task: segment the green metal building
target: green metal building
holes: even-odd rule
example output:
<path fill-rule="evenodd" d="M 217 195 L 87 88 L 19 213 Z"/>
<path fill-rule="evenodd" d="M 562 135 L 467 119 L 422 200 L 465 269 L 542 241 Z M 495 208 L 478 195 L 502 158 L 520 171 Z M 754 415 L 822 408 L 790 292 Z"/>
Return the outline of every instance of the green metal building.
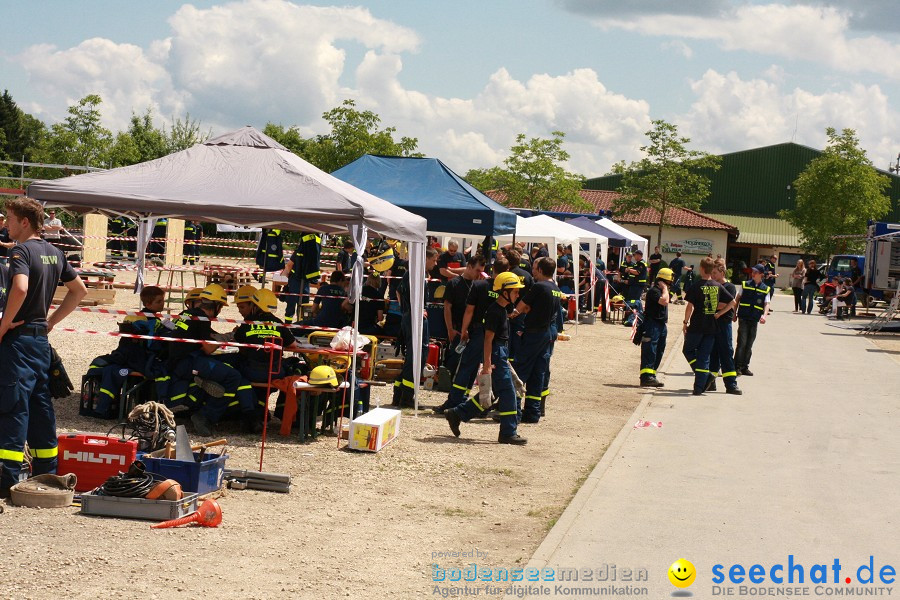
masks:
<path fill-rule="evenodd" d="M 702 207 L 703 214 L 712 213 L 718 215 L 739 215 L 753 217 L 776 218 L 779 210 L 793 208 L 795 204 L 793 183 L 811 160 L 821 155 L 821 151 L 795 143 L 785 143 L 731 153 L 721 155 L 721 169 L 709 174 L 711 182 L 711 193 Z M 884 174 L 891 178 L 891 185 L 888 191 L 892 201 L 892 211 L 885 219 L 895 222 L 900 221 L 900 177 L 879 169 Z M 615 191 L 621 182 L 622 175 L 610 175 L 586 180 L 584 189 Z"/>

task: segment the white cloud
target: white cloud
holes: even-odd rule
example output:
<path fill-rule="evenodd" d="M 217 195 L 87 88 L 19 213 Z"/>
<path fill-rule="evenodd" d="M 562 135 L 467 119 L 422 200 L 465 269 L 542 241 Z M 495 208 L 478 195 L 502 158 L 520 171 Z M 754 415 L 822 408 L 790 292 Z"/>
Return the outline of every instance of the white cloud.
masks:
<path fill-rule="evenodd" d="M 126 126 L 133 110 L 140 114 L 150 106 L 156 114 L 183 113 L 185 94 L 175 91 L 168 73 L 161 65 L 149 59 L 142 49 L 130 44 L 117 44 L 107 39 L 91 38 L 70 49 L 60 50 L 53 46 L 44 44 L 29 47 L 19 56 L 22 66 L 28 71 L 31 82 L 41 93 L 44 99 L 34 114 L 51 121 L 57 121 L 65 117 L 65 109 L 87 94 L 98 93 L 104 101 L 101 109 L 106 124 L 116 129 Z"/>
<path fill-rule="evenodd" d="M 693 51 L 691 47 L 681 40 L 672 40 L 663 43 L 661 46 L 663 50 L 670 50 L 675 52 L 688 59 L 693 58 Z"/>
<path fill-rule="evenodd" d="M 793 141 L 819 149 L 826 144 L 825 128 L 830 127 L 855 129 L 871 160 L 878 166 L 896 153 L 896 140 L 888 137 L 900 124 L 900 115 L 890 107 L 889 99 L 877 85 L 867 86 L 853 84 L 848 89 L 817 94 L 799 88 L 784 92 L 777 83 L 761 79 L 742 80 L 734 71 L 724 74 L 709 69 L 701 78 L 690 85 L 696 97 L 689 112 L 677 119 L 684 133 L 693 139 L 693 146 L 715 153 Z"/>
<path fill-rule="evenodd" d="M 900 80 L 900 61 L 888 59 L 900 54 L 900 45 L 877 36 L 849 36 L 851 12 L 837 8 L 802 5 L 765 4 L 740 6 L 730 13 L 719 16 L 673 15 L 665 14 L 641 15 L 628 19 L 599 19 L 594 22 L 605 28 L 617 28 L 649 35 L 715 41 L 727 51 L 741 50 L 819 63 L 844 72 L 873 72 Z"/>

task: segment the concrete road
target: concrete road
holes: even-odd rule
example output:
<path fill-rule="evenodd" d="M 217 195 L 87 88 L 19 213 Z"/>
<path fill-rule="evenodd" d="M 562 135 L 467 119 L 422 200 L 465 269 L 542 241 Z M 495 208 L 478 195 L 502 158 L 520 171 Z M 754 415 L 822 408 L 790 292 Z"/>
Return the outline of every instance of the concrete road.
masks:
<path fill-rule="evenodd" d="M 663 362 L 665 389 L 648 395 L 534 555 L 528 567 L 553 569 L 553 582 L 522 582 L 516 595 L 538 597 L 618 595 L 659 598 L 674 595 L 714 596 L 770 597 L 795 587 L 794 594 L 826 597 L 853 592 L 900 596 L 900 585 L 881 584 L 878 573 L 887 564 L 900 573 L 900 365 L 864 337 L 828 326 L 824 316 L 792 314 L 791 297 L 776 296 L 774 317 L 760 328 L 750 368 L 756 376 L 738 378 L 744 396 L 725 395 L 723 391 L 699 397 L 690 396 L 691 378 L 678 344 Z M 689 588 L 675 588 L 666 575 L 671 564 L 681 557 L 692 562 L 698 574 Z M 786 567 L 771 574 L 786 577 L 789 560 L 804 569 L 802 584 L 795 565 L 792 583 L 774 584 L 769 572 L 778 563 Z M 756 563 L 764 574 L 762 583 L 737 582 Z M 861 585 L 869 571 L 856 572 L 872 555 L 876 582 Z M 559 581 L 573 575 L 569 568 L 592 570 L 592 580 Z M 661 428 L 632 429 L 638 418 L 663 423 Z M 814 583 L 809 578 L 823 574 L 816 564 L 827 565 L 827 583 Z M 714 565 L 721 565 L 722 584 L 714 583 Z M 624 581 L 624 571 L 629 569 L 633 580 L 646 574 L 646 581 Z M 834 565 L 836 558 L 842 570 L 835 576 Z M 728 569 L 739 564 L 731 581 Z"/>

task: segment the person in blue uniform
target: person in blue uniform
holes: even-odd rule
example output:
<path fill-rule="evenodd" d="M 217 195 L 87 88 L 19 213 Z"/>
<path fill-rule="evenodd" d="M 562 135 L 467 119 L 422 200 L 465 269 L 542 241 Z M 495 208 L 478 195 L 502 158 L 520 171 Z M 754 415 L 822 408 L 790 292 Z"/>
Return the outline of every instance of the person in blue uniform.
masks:
<path fill-rule="evenodd" d="M 54 408 L 48 386 L 51 353 L 47 334 L 77 306 L 86 293 L 85 285 L 67 262 L 63 252 L 40 238 L 39 231 L 44 218 L 42 205 L 31 199 L 22 197 L 6 202 L 6 208 L 9 234 L 18 244 L 10 250 L 8 299 L 0 325 L 0 448 L 0 497 L 7 497 L 11 486 L 18 482 L 24 457 L 24 447 L 27 441 L 31 455 L 32 475 L 55 473 L 57 465 L 57 438 Z M 48 311 L 59 282 L 68 289 L 64 300 L 54 312 L 48 316 Z"/>
<path fill-rule="evenodd" d="M 641 387 L 663 387 L 663 383 L 658 380 L 657 373 L 666 348 L 667 332 L 668 306 L 670 302 L 670 292 L 669 288 L 674 278 L 674 272 L 668 268 L 660 268 L 653 285 L 647 292 L 643 323 L 641 342 L 640 383 Z"/>
<path fill-rule="evenodd" d="M 309 300 L 310 286 L 319 282 L 320 272 L 321 237 L 314 233 L 301 233 L 301 240 L 291 257 L 285 264 L 282 274 L 288 277 L 288 293 L 285 297 L 286 306 L 284 323 L 293 323 L 298 305 L 302 305 Z"/>
<path fill-rule="evenodd" d="M 263 229 L 256 251 L 255 261 L 257 265 L 266 272 L 280 271 L 284 269 L 285 265 L 282 234 L 280 229 Z"/>
<path fill-rule="evenodd" d="M 422 318 L 422 356 L 427 356 L 427 346 L 429 342 L 429 332 L 427 316 L 423 309 L 422 314 L 413 313 L 410 272 L 406 271 L 397 292 L 397 299 L 400 305 L 402 315 L 401 320 L 401 332 L 403 340 L 404 356 L 404 361 L 400 379 L 395 381 L 392 404 L 401 407 L 412 407 L 414 403 L 414 393 L 419 381 L 419 374 L 413 373 L 413 341 L 412 318 Z M 435 267 L 438 256 L 437 250 L 433 248 L 425 248 L 425 277 Z M 423 291 L 425 303 L 429 302 L 427 281 Z"/>
<path fill-rule="evenodd" d="M 183 264 L 184 265 L 188 264 L 192 265 L 199 262 L 200 254 L 200 249 L 199 242 L 202 238 L 202 227 L 197 221 L 185 221 L 184 226 Z"/>
<path fill-rule="evenodd" d="M 555 262 L 547 256 L 535 262 L 533 269 L 535 280 L 529 291 L 523 296 L 510 316 L 512 321 L 521 321 L 520 338 L 518 354 L 513 365 L 518 376 L 525 384 L 524 406 L 521 419 L 523 423 L 538 423 L 543 413 L 541 409 L 545 397 L 543 393 L 552 351 L 552 345 L 557 335 L 557 317 L 560 312 L 560 303 L 563 295 L 553 279 L 553 274 L 556 268 Z"/>
<path fill-rule="evenodd" d="M 496 300 L 488 306 L 484 318 L 484 340 L 482 346 L 482 374 L 491 376 L 491 391 L 498 399 L 498 413 L 500 424 L 498 442 L 502 444 L 523 445 L 527 443 L 526 439 L 517 433 L 518 417 L 517 402 L 513 385 L 510 366 L 508 360 L 509 319 L 507 307 L 515 304 L 518 298 L 519 291 L 523 286 L 516 275 L 507 271 L 495 277 L 492 288 L 497 295 Z M 468 421 L 483 409 L 474 395 L 470 400 L 458 406 L 446 410 L 445 415 L 452 433 L 457 437 L 461 435 L 460 422 Z"/>

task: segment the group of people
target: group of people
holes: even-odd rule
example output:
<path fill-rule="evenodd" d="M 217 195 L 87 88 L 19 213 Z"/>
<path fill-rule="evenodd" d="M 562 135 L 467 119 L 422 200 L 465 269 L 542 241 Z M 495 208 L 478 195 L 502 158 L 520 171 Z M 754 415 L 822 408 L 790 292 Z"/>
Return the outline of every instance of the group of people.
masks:
<path fill-rule="evenodd" d="M 700 395 L 717 389 L 716 379 L 721 373 L 726 393 L 738 395 L 743 394 L 736 381 L 739 375 L 753 376 L 749 366 L 758 325 L 767 321 L 772 288 L 763 282 L 767 270 L 758 264 L 751 271 L 751 278 L 737 286 L 726 278 L 727 268 L 723 258 L 704 257 L 700 263 L 700 278 L 685 293 L 686 310 L 683 325 L 684 339 L 682 352 L 694 374 L 693 395 Z M 668 306 L 674 296 L 670 288 L 676 277 L 670 268 L 662 267 L 657 272 L 652 286 L 645 295 L 646 306 L 638 318 L 642 320 L 637 330 L 641 346 L 640 385 L 644 387 L 663 387 L 656 375 L 666 347 L 668 314 Z M 738 322 L 737 345 L 733 341 L 733 322 Z"/>
<path fill-rule="evenodd" d="M 849 276 L 835 278 L 834 282 L 823 287 L 823 282 L 827 280 L 827 275 L 812 258 L 806 266 L 803 260 L 798 260 L 795 268 L 791 273 L 791 286 L 794 298 L 794 313 L 811 314 L 817 294 L 823 290 L 820 313 L 834 319 L 842 320 L 847 316 L 855 315 L 856 307 L 859 297 L 865 297 L 866 293 L 863 287 L 863 274 L 856 258 L 851 258 L 849 262 L 850 270 Z"/>

